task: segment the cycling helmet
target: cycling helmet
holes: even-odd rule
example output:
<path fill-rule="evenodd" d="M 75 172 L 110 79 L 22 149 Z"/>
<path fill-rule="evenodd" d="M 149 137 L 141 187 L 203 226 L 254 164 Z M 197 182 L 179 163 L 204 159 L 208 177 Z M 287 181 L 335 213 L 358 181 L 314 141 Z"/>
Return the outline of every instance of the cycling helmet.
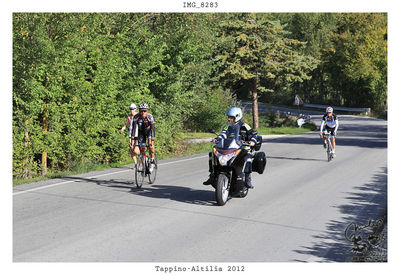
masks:
<path fill-rule="evenodd" d="M 241 120 L 242 116 L 242 111 L 241 109 L 237 107 L 232 107 L 234 108 L 230 108 L 227 112 L 227 116 L 234 117 L 234 122 L 237 122 Z"/>
<path fill-rule="evenodd" d="M 130 106 L 130 110 L 135 110 L 137 108 L 135 104 L 133 102 Z"/>
<path fill-rule="evenodd" d="M 148 104 L 147 104 L 143 102 L 139 104 L 139 110 L 147 110 L 149 108 Z"/>
<path fill-rule="evenodd" d="M 330 113 L 333 112 L 333 108 L 331 107 L 327 107 L 326 109 L 326 113 Z"/>

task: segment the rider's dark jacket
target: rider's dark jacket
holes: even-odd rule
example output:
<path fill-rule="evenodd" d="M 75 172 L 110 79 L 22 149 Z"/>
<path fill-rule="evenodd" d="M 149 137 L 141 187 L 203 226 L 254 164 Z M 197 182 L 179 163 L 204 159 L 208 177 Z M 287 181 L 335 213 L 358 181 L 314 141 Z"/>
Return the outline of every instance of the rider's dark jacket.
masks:
<path fill-rule="evenodd" d="M 132 139 L 138 139 L 138 136 L 144 136 L 147 138 L 154 138 L 155 136 L 155 129 L 153 116 L 150 114 L 146 114 L 145 118 L 141 117 L 140 113 L 134 116 L 132 124 L 132 130 L 131 135 Z"/>
<path fill-rule="evenodd" d="M 248 142 L 253 141 L 255 144 L 257 141 L 254 135 L 252 135 L 251 127 L 247 124 L 241 121 L 234 125 L 229 124 L 224 127 L 222 131 L 217 138 L 218 139 L 235 138 L 237 143 L 238 144 L 242 146 L 242 142 L 244 141 Z"/>

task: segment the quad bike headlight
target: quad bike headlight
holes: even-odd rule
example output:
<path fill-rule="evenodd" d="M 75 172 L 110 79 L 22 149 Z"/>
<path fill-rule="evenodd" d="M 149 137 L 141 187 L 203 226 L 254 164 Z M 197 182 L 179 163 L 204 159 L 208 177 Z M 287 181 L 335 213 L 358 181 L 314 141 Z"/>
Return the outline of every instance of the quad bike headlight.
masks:
<path fill-rule="evenodd" d="M 226 166 L 229 160 L 233 158 L 236 154 L 236 152 L 228 154 L 221 154 L 217 152 L 216 153 L 216 157 L 217 157 L 219 162 L 221 166 Z"/>

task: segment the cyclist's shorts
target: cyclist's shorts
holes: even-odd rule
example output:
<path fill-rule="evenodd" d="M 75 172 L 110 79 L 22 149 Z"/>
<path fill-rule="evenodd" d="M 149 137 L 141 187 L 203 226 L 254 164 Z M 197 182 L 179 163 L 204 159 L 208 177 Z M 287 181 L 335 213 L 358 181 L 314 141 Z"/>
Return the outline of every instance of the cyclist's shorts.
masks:
<path fill-rule="evenodd" d="M 138 144 L 146 144 L 146 141 L 151 138 L 152 138 L 151 133 L 151 131 L 149 131 L 148 135 L 147 135 L 140 133 L 138 135 Z"/>
<path fill-rule="evenodd" d="M 326 135 L 329 131 L 331 133 L 331 137 L 335 138 L 334 132 L 335 128 L 332 128 L 325 126 L 323 130 L 323 131 Z"/>

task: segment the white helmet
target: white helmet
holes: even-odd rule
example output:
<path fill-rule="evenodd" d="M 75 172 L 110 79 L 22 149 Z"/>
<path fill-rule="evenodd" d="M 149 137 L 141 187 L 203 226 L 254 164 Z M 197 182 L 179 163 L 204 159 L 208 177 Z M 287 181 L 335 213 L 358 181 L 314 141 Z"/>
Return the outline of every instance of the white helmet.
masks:
<path fill-rule="evenodd" d="M 135 104 L 133 102 L 130 106 L 130 110 L 135 110 L 137 108 Z"/>
<path fill-rule="evenodd" d="M 234 108 L 230 108 L 227 112 L 227 116 L 235 117 L 234 122 L 237 122 L 242 119 L 242 111 L 241 109 L 237 107 L 232 107 Z"/>
<path fill-rule="evenodd" d="M 330 113 L 333 112 L 333 108 L 331 107 L 327 107 L 326 109 L 326 113 Z"/>
<path fill-rule="evenodd" d="M 142 103 L 139 104 L 139 110 L 147 110 L 149 107 L 147 103 L 142 102 Z"/>

